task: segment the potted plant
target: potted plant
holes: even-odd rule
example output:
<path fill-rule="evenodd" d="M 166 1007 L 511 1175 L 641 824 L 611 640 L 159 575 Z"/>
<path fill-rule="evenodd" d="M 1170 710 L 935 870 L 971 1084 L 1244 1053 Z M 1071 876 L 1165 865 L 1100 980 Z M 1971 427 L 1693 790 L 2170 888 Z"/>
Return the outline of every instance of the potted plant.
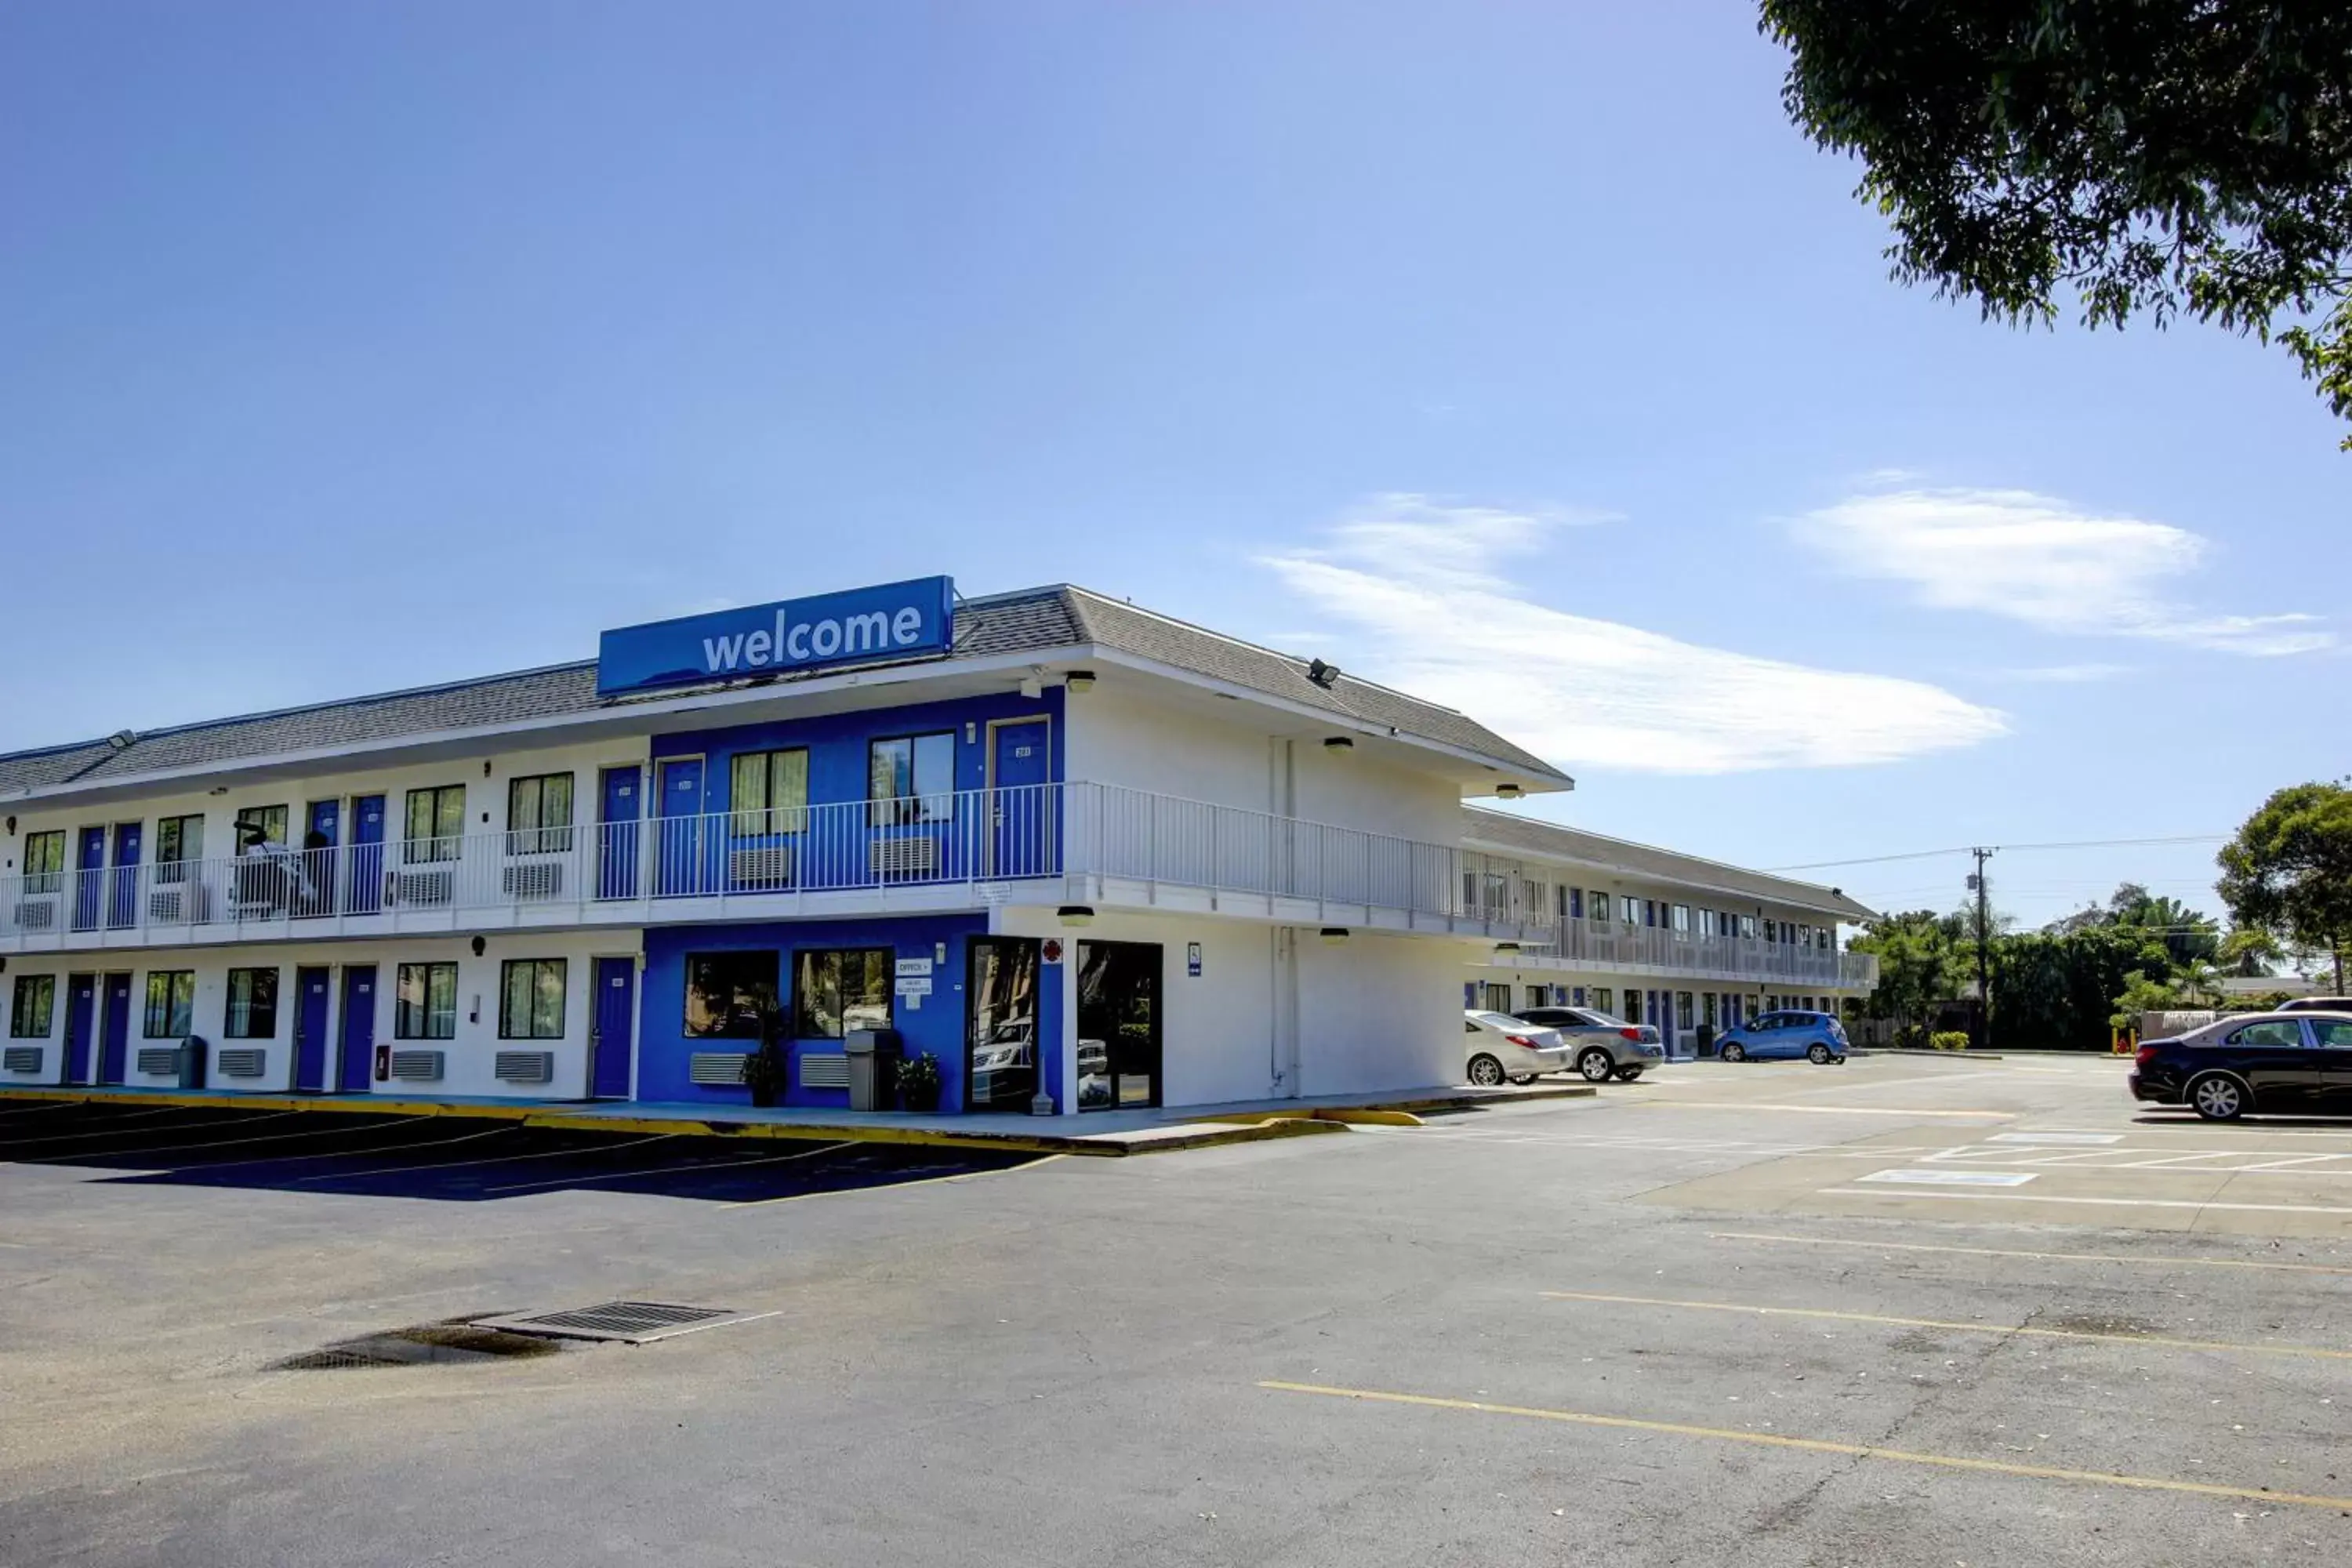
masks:
<path fill-rule="evenodd" d="M 900 1062 L 897 1076 L 897 1089 L 901 1105 L 909 1111 L 929 1113 L 938 1110 L 942 1092 L 942 1077 L 938 1058 L 933 1053 L 924 1052 Z"/>
<path fill-rule="evenodd" d="M 750 1090 L 751 1104 L 756 1108 L 773 1108 L 779 1101 L 786 1086 L 788 1059 L 783 1039 L 783 1022 L 781 1010 L 770 1005 L 760 1009 L 760 1047 L 744 1058 L 740 1069 L 740 1080 Z"/>

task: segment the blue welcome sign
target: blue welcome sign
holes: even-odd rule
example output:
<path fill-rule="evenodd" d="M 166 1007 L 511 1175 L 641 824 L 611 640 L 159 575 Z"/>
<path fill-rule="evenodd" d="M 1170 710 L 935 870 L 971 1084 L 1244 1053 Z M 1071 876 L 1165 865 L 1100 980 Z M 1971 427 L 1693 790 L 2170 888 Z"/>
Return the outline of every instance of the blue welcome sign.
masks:
<path fill-rule="evenodd" d="M 599 695 L 778 672 L 946 653 L 952 638 L 953 579 L 936 576 L 607 630 L 601 634 L 596 683 Z"/>

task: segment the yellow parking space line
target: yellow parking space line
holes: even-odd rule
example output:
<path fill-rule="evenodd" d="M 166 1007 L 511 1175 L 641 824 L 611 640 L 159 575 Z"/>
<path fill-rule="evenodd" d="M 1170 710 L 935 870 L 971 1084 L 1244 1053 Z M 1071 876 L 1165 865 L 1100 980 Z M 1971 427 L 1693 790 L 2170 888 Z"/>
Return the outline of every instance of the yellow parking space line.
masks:
<path fill-rule="evenodd" d="M 2173 1255 L 2139 1256 L 2072 1253 L 1801 1237 L 1766 1233 L 1711 1232 L 1708 1238 L 1873 1250 L 1996 1257 L 2107 1264 L 2179 1265 L 2352 1276 L 2352 1267 L 2244 1259 L 2194 1258 Z"/>
<path fill-rule="evenodd" d="M 1876 1446 L 1635 1418 L 1410 1394 L 1266 1380 L 1256 1385 L 1269 1391 L 1491 1415 L 1689 1437 L 2013 1477 L 2347 1510 L 2352 1509 L 2352 1499 L 2108 1472 L 2074 1469 L 1888 1448 Z"/>
<path fill-rule="evenodd" d="M 1645 1109 L 1766 1110 L 1820 1114 L 2014 1120 L 2017 1113 L 1989 1110 L 1916 1109 L 1753 1102 L 1704 1102 L 1679 1100 L 1627 1101 Z"/>
<path fill-rule="evenodd" d="M 1539 1294 L 1549 1300 L 1706 1310 L 1767 1317 L 1786 1317 L 1969 1332 L 2127 1344 L 2206 1352 L 2249 1352 L 2352 1361 L 2352 1352 L 2299 1345 L 2200 1341 L 2160 1336 L 1918 1319 L 1835 1310 L 1561 1291 L 1544 1291 Z"/>

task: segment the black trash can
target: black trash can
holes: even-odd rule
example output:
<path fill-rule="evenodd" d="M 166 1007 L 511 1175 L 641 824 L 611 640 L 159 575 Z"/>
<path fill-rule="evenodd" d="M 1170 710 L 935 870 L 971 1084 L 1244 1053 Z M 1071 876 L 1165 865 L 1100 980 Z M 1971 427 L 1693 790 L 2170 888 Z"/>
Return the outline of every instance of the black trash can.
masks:
<path fill-rule="evenodd" d="M 208 1045 L 203 1037 L 191 1035 L 184 1038 L 178 1048 L 179 1088 L 183 1089 L 200 1089 L 205 1087 Z"/>
<path fill-rule="evenodd" d="M 893 1028 L 856 1030 L 848 1033 L 845 1041 L 850 1110 L 873 1111 L 889 1110 L 894 1105 L 898 1067 L 902 1052 L 901 1036 Z"/>

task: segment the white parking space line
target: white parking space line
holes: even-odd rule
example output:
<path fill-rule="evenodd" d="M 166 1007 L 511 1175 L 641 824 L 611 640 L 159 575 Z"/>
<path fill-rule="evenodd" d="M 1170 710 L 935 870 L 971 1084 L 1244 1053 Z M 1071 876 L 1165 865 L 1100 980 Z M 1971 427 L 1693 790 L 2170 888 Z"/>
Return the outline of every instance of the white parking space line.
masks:
<path fill-rule="evenodd" d="M 1951 1170 L 1890 1169 L 1875 1172 L 1855 1179 L 1866 1183 L 1935 1186 L 2018 1187 L 2037 1178 L 2031 1173 Z"/>
<path fill-rule="evenodd" d="M 2111 1145 L 2123 1142 L 2125 1135 L 2118 1133 L 2046 1131 L 2008 1131 L 1990 1135 L 1985 1142 L 1991 1143 L 2054 1146 L 2097 1146 Z"/>
<path fill-rule="evenodd" d="M 2256 1259 L 2144 1254 L 2097 1254 L 1898 1242 L 1886 1240 L 1721 1231 L 1708 1233 L 1709 1239 L 1741 1241 L 1875 1251 L 2012 1258 L 2023 1259 L 2147 1266 L 2216 1268 L 2352 1276 L 2352 1267 Z"/>
<path fill-rule="evenodd" d="M 2352 1207 L 2156 1199 L 2067 1196 L 2059 1194 L 1974 1191 L 1952 1191 L 1935 1194 L 1893 1192 L 1854 1187 L 1831 1187 L 1817 1190 L 1823 1194 L 1884 1198 L 1901 1197 L 1929 1201 L 1957 1200 L 2044 1204 L 2109 1207 L 2352 1215 Z"/>
<path fill-rule="evenodd" d="M 1643 1110 L 1769 1111 L 1866 1116 L 1893 1116 L 1932 1119 L 1988 1119 L 2000 1121 L 2014 1121 L 2017 1112 L 1979 1109 L 1961 1110 L 1816 1105 L 1782 1102 L 1710 1102 L 1645 1100 L 1631 1102 Z"/>

